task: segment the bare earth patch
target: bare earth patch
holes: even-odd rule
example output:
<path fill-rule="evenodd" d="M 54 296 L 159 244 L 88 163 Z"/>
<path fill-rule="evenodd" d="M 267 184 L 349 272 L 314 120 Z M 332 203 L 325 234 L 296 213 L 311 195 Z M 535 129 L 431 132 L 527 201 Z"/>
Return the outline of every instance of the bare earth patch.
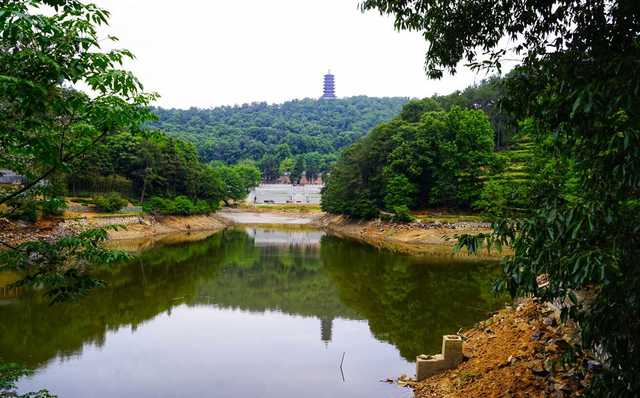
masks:
<path fill-rule="evenodd" d="M 350 220 L 346 217 L 326 214 L 319 218 L 316 224 L 333 234 L 343 237 L 359 240 L 377 247 L 389 249 L 397 252 L 414 255 L 469 256 L 466 252 L 454 254 L 453 249 L 456 242 L 456 235 L 486 233 L 491 231 L 488 223 L 463 221 L 453 223 L 433 222 L 403 223 L 384 222 L 379 220 L 365 221 Z M 497 258 L 510 253 L 509 249 L 504 249 L 501 253 L 493 251 L 489 252 L 485 250 L 474 258 Z"/>
<path fill-rule="evenodd" d="M 464 352 L 466 360 L 458 367 L 427 379 L 422 382 L 408 382 L 402 383 L 414 389 L 416 398 L 451 397 L 570 397 L 582 395 L 585 381 L 572 370 L 562 366 L 557 361 L 564 350 L 575 337 L 573 328 L 563 326 L 558 326 L 551 310 L 529 298 L 515 308 L 509 308 L 502 310 L 463 335 L 465 339 Z"/>

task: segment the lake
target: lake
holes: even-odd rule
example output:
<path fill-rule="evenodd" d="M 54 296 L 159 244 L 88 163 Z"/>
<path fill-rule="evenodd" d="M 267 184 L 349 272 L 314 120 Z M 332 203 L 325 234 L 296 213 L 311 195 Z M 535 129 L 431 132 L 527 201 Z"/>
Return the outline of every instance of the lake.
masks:
<path fill-rule="evenodd" d="M 51 306 L 36 292 L 23 292 L 16 298 L 8 296 L 0 300 L 0 357 L 6 362 L 18 362 L 37 370 L 34 375 L 19 382 L 20 393 L 45 388 L 63 398 L 82 397 L 334 397 L 412 397 L 412 391 L 379 381 L 402 374 L 415 375 L 415 355 L 439 352 L 443 334 L 455 333 L 460 327 L 469 327 L 503 305 L 505 299 L 493 297 L 489 288 L 499 271 L 496 263 L 399 255 L 309 229 L 282 229 L 239 227 L 220 232 L 201 241 L 160 246 L 137 254 L 129 263 L 104 269 L 99 276 L 109 284 L 79 302 Z"/>

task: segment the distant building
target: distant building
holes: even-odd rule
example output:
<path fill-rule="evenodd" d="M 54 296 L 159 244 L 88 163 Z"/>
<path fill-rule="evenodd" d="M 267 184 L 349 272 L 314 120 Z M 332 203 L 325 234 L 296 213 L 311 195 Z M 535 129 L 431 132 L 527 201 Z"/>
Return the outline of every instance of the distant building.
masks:
<path fill-rule="evenodd" d="M 10 170 L 4 169 L 0 169 L 0 184 L 7 184 L 9 185 L 20 184 L 24 183 L 25 179 L 23 176 L 19 175 L 14 172 Z"/>
<path fill-rule="evenodd" d="M 302 185 L 280 184 L 261 184 L 250 192 L 246 200 L 248 203 L 257 204 L 283 204 L 287 203 L 306 204 L 320 204 L 322 185 Z"/>
<path fill-rule="evenodd" d="M 333 73 L 332 75 L 330 71 L 328 71 L 328 73 L 324 75 L 323 92 L 321 99 L 336 99 L 335 92 L 335 79 Z"/>

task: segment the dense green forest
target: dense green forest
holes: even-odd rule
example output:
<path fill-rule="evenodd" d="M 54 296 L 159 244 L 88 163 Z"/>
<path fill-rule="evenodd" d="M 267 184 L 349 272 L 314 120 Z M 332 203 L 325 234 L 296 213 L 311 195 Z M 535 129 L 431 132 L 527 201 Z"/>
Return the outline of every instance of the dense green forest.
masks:
<path fill-rule="evenodd" d="M 117 211 L 131 202 L 143 205 L 144 210 L 151 213 L 185 215 L 208 213 L 217 210 L 222 202 L 243 200 L 251 188 L 260 184 L 261 175 L 256 165 L 248 160 L 231 165 L 220 163 L 205 163 L 201 161 L 195 148 L 192 144 L 156 131 L 147 131 L 136 134 L 126 131 L 111 135 L 95 145 L 94 149 L 82 157 L 69 162 L 67 170 L 62 170 L 52 174 L 45 184 L 39 187 L 37 196 L 21 195 L 7 202 L 5 208 L 0 213 L 9 218 L 34 221 L 40 216 L 59 215 L 65 205 L 64 196 L 94 197 L 93 202 L 98 210 L 109 212 Z"/>
<path fill-rule="evenodd" d="M 409 210 L 431 207 L 464 208 L 491 208 L 480 201 L 488 178 L 499 172 L 509 164 L 496 155 L 496 149 L 508 149 L 515 136 L 514 128 L 509 122 L 508 116 L 501 111 L 498 105 L 501 94 L 503 80 L 495 76 L 467 89 L 442 96 L 435 95 L 421 100 L 412 100 L 405 104 L 397 117 L 376 127 L 367 135 L 343 151 L 342 155 L 331 170 L 322 199 L 322 206 L 325 211 L 363 218 L 373 218 L 382 210 L 395 213 L 399 220 L 410 220 Z"/>
<path fill-rule="evenodd" d="M 328 171 L 338 157 L 342 149 L 348 147 L 381 123 L 389 121 L 401 112 L 404 119 L 412 121 L 423 105 L 423 101 L 404 98 L 377 98 L 360 96 L 334 100 L 318 100 L 310 99 L 296 100 L 274 105 L 259 103 L 204 109 L 193 108 L 185 110 L 152 108 L 158 120 L 148 122 L 148 126 L 193 143 L 204 161 L 218 160 L 227 163 L 235 163 L 242 160 L 256 161 L 265 179 L 271 181 L 287 172 L 297 176 L 302 170 L 311 178 Z M 495 104 L 500 94 L 500 78 L 494 77 L 475 85 L 447 95 L 436 95 L 431 97 L 447 110 L 454 106 L 466 108 L 481 109 L 486 112 L 494 128 L 496 146 L 501 147 L 507 144 L 512 134 L 505 117 Z"/>
<path fill-rule="evenodd" d="M 108 192 L 115 191 L 143 202 L 147 199 L 154 196 L 173 198 L 180 195 L 210 202 L 212 211 L 216 209 L 220 201 L 244 199 L 250 188 L 259 184 L 261 178 L 259 170 L 251 162 L 241 162 L 234 165 L 218 164 L 207 164 L 201 161 L 194 146 L 182 140 L 170 137 L 160 132 L 146 132 L 135 135 L 128 132 L 123 132 L 109 137 L 96 146 L 96 150 L 73 162 L 71 166 L 72 172 L 66 175 L 69 193 L 76 195 L 85 193 Z"/>
<path fill-rule="evenodd" d="M 341 213 L 364 218 L 376 217 L 381 208 L 400 214 L 406 214 L 409 208 L 423 208 L 428 205 L 437 206 L 469 207 L 479 195 L 482 188 L 481 176 L 484 168 L 490 166 L 494 155 L 493 131 L 486 115 L 481 111 L 454 107 L 449 111 L 442 111 L 434 100 L 434 110 L 425 112 L 416 123 L 406 119 L 404 115 L 388 123 L 378 126 L 365 138 L 359 141 L 347 150 L 332 170 L 322 197 L 322 208 L 333 213 Z"/>
<path fill-rule="evenodd" d="M 374 126 L 395 116 L 409 98 L 376 98 L 362 96 L 333 100 L 323 100 L 307 99 L 290 101 L 280 104 L 253 103 L 240 106 L 227 106 L 210 109 L 193 108 L 184 110 L 152 108 L 158 119 L 147 124 L 151 127 L 159 129 L 172 136 L 194 143 L 204 161 L 218 160 L 230 164 L 243 160 L 254 160 L 258 163 L 265 178 L 271 181 L 286 172 L 290 172 L 298 158 L 303 158 L 315 174 L 326 171 L 337 156 L 338 151 L 364 135 Z"/>

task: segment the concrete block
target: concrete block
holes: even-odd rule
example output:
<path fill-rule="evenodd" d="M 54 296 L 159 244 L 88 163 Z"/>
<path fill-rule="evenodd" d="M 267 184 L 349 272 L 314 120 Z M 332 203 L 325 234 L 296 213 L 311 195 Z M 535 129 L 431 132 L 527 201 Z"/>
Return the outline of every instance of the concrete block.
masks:
<path fill-rule="evenodd" d="M 453 368 L 460 364 L 463 358 L 463 354 L 462 350 L 463 346 L 463 342 L 461 337 L 456 335 L 445 335 L 443 338 L 442 353 L 430 356 L 426 355 L 421 355 L 416 358 L 416 379 L 420 381 L 439 373 L 445 370 Z"/>
<path fill-rule="evenodd" d="M 444 360 L 450 363 L 451 367 L 455 367 L 462 361 L 463 357 L 463 341 L 461 336 L 455 335 L 443 335 L 442 353 Z"/>

